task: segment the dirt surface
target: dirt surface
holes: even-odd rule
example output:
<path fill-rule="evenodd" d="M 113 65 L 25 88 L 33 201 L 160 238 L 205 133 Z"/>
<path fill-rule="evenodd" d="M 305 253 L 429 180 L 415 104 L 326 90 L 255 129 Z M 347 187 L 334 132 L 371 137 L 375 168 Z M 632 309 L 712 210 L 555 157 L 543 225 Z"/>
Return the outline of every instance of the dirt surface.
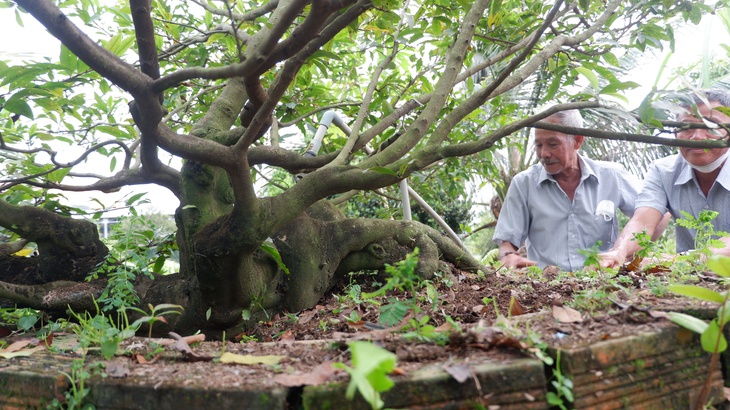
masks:
<path fill-rule="evenodd" d="M 435 278 L 430 287 L 420 283 L 412 293 L 390 290 L 383 296 L 368 299 L 363 293 L 373 292 L 383 286 L 384 278 L 377 275 L 360 277 L 355 281 L 334 291 L 313 309 L 289 314 L 277 314 L 247 333 L 228 334 L 226 343 L 210 340 L 200 343 L 178 343 L 159 348 L 148 339 L 137 337 L 122 342 L 123 354 L 104 362 L 97 353 L 89 352 L 87 363 L 102 361 L 108 376 L 158 386 L 171 383 L 207 388 L 237 387 L 242 385 L 268 387 L 279 385 L 292 386 L 315 382 L 347 380 L 347 372 L 332 369 L 329 363 L 341 362 L 351 364 L 346 344 L 353 340 L 368 339 L 395 353 L 399 374 L 406 374 L 429 364 L 447 367 L 453 363 L 478 360 L 506 361 L 534 355 L 536 346 L 573 347 L 618 337 L 668 324 L 662 312 L 690 308 L 711 311 L 714 306 L 671 295 L 666 291 L 667 275 L 629 272 L 611 275 L 601 273 L 559 274 L 556 268 L 548 268 L 541 272 L 535 271 L 499 272 L 487 275 L 478 275 L 456 270 L 451 274 Z M 400 322 L 383 324 L 381 311 L 385 305 L 410 299 L 414 301 L 417 312 L 410 310 Z M 221 364 L 223 353 L 245 356 L 276 356 L 276 364 L 226 365 Z M 717 288 L 718 280 L 710 275 L 688 275 L 690 281 L 705 287 Z M 413 326 L 414 317 L 424 318 L 423 325 L 432 327 L 423 329 L 419 337 Z"/>
<path fill-rule="evenodd" d="M 482 276 L 460 271 L 432 282 L 439 296 L 434 302 L 424 286 L 414 295 L 392 290 L 384 297 L 366 299 L 362 292 L 373 292 L 382 284 L 377 277 L 359 278 L 360 287 L 349 285 L 335 291 L 313 309 L 293 314 L 278 314 L 251 332 L 227 336 L 225 347 L 218 341 L 191 344 L 192 353 L 204 360 L 199 362 L 188 354 L 167 350 L 152 364 L 141 365 L 130 355 L 117 359 L 130 376 L 144 376 L 154 383 L 178 382 L 182 376 L 187 383 L 203 386 L 209 384 L 234 386 L 255 383 L 265 386 L 291 383 L 295 385 L 317 377 L 329 381 L 347 379 L 347 373 L 319 365 L 335 362 L 350 364 L 347 343 L 353 340 L 370 339 L 398 356 L 398 367 L 404 374 L 429 364 L 446 366 L 462 361 L 486 360 L 505 361 L 534 355 L 535 348 L 541 341 L 552 347 L 575 347 L 639 332 L 668 324 L 662 312 L 692 308 L 710 311 L 712 306 L 667 293 L 664 284 L 668 279 L 662 275 L 624 272 L 613 278 L 601 274 L 585 275 L 559 274 L 555 268 L 548 268 L 539 275 L 525 271 L 505 272 Z M 398 324 L 387 326 L 380 324 L 380 308 L 394 299 L 403 300 L 413 298 L 418 303 L 418 316 L 429 315 L 428 323 L 441 331 L 447 343 L 437 343 L 425 336 L 419 341 L 409 324 L 414 315 L 412 311 Z M 271 355 L 282 356 L 279 365 L 221 366 L 204 359 L 219 357 L 223 352 L 256 356 Z M 718 281 L 711 276 L 694 275 L 693 280 L 702 287 L 717 288 Z M 577 311 L 578 317 L 566 318 L 555 311 L 556 307 Z M 144 338 L 127 342 L 144 350 L 148 344 Z"/>

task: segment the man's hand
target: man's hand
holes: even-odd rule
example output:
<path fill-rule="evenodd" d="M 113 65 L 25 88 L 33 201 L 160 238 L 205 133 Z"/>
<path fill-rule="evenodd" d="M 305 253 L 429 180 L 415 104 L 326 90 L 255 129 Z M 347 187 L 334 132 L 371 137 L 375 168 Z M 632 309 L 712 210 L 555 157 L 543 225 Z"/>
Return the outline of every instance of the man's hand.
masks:
<path fill-rule="evenodd" d="M 502 257 L 500 260 L 504 267 L 511 268 L 520 268 L 530 266 L 537 265 L 537 262 L 528 259 L 517 252 L 510 252 Z"/>
<path fill-rule="evenodd" d="M 626 262 L 626 257 L 624 253 L 616 249 L 612 249 L 598 255 L 600 267 L 605 268 L 616 268 L 621 266 Z"/>

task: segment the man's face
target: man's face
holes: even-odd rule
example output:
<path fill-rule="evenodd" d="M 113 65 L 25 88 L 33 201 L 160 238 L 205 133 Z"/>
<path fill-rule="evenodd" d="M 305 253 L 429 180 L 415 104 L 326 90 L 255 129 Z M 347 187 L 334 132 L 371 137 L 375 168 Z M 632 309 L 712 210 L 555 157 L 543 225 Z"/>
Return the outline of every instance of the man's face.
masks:
<path fill-rule="evenodd" d="M 715 148 L 711 149 L 693 148 L 679 148 L 680 153 L 689 163 L 699 166 L 710 164 L 726 152 L 729 148 Z M 690 129 L 675 133 L 678 139 L 694 140 L 717 139 L 726 137 L 726 132 L 722 130 L 696 129 Z M 710 101 L 710 108 L 704 104 L 698 104 L 698 110 L 701 116 L 709 119 L 710 121 L 720 123 L 730 123 L 730 117 L 712 108 L 720 106 L 719 102 Z M 704 122 L 689 110 L 687 113 L 679 116 L 677 121 L 684 122 L 700 123 Z"/>
<path fill-rule="evenodd" d="M 536 152 L 547 173 L 551 175 L 556 175 L 561 173 L 570 168 L 578 168 L 577 151 L 581 147 L 581 142 L 575 138 L 558 132 L 540 129 L 535 129 L 535 142 Z"/>

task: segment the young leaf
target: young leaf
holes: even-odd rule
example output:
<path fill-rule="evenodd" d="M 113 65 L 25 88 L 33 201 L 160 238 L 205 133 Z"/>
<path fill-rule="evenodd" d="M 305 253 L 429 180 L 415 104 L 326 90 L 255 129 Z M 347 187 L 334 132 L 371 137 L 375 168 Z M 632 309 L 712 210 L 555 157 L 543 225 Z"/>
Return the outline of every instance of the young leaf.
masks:
<path fill-rule="evenodd" d="M 283 262 L 281 256 L 276 248 L 272 245 L 266 242 L 265 242 L 260 245 L 260 249 L 267 253 L 276 261 L 279 268 L 283 270 L 287 275 L 291 273 Z"/>
<path fill-rule="evenodd" d="M 670 312 L 666 315 L 671 321 L 694 332 L 699 334 L 703 334 L 709 325 L 705 322 L 700 319 L 694 317 L 686 314 L 675 312 Z"/>
<path fill-rule="evenodd" d="M 715 291 L 695 285 L 670 285 L 667 289 L 673 293 L 712 302 L 724 303 L 725 299 L 723 295 Z"/>
<path fill-rule="evenodd" d="M 707 260 L 707 266 L 715 273 L 720 276 L 725 277 L 730 277 L 730 258 L 723 256 L 719 255 L 715 255 Z"/>
<path fill-rule="evenodd" d="M 703 350 L 712 353 L 716 352 L 719 353 L 724 352 L 727 348 L 727 342 L 720 328 L 716 319 L 713 319 L 709 324 L 706 330 L 701 335 L 701 343 Z"/>

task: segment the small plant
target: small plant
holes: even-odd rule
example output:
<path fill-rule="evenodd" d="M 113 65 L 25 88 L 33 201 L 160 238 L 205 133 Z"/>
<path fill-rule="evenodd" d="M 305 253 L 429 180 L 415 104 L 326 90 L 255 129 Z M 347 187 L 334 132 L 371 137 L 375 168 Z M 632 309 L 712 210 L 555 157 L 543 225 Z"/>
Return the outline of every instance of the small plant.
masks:
<path fill-rule="evenodd" d="M 90 391 L 90 388 L 86 386 L 86 382 L 95 374 L 100 374 L 106 376 L 103 372 L 104 364 L 100 362 L 96 362 L 87 367 L 85 364 L 85 357 L 73 360 L 69 372 L 59 372 L 70 381 L 70 388 L 64 394 L 66 399 L 63 403 L 55 398 L 48 407 L 52 409 L 66 409 L 70 410 L 83 409 L 94 409 L 94 406 L 84 402 Z"/>
<path fill-rule="evenodd" d="M 583 250 L 578 250 L 579 253 L 586 257 L 586 259 L 584 262 L 584 266 L 587 267 L 591 266 L 596 267 L 600 267 L 600 257 L 599 259 L 600 248 L 602 245 L 602 241 L 598 240 L 594 245 L 587 249 Z"/>
<path fill-rule="evenodd" d="M 395 384 L 387 375 L 393 372 L 397 359 L 396 355 L 369 342 L 355 341 L 348 344 L 351 355 L 352 368 L 342 363 L 334 363 L 335 367 L 347 371 L 350 375 L 350 381 L 346 393 L 347 400 L 353 400 L 356 389 L 360 394 L 370 405 L 372 409 L 383 409 L 384 403 L 380 394 L 391 389 Z"/>
<path fill-rule="evenodd" d="M 567 410 L 566 401 L 572 404 L 574 400 L 573 389 L 573 381 L 561 373 L 560 364 L 560 349 L 557 352 L 557 357 L 555 361 L 555 366 L 552 370 L 552 377 L 551 384 L 554 390 L 555 391 L 549 391 L 546 396 L 548 403 L 552 406 L 556 406 L 562 410 Z"/>
<path fill-rule="evenodd" d="M 25 332 L 29 331 L 34 328 L 37 323 L 41 320 L 42 314 L 38 310 L 27 308 L 0 308 L 0 325 L 7 326 L 14 326 L 18 331 Z"/>
<path fill-rule="evenodd" d="M 723 332 L 724 327 L 730 319 L 730 289 L 721 293 L 695 285 L 671 285 L 668 289 L 674 293 L 720 304 L 716 317 L 708 323 L 693 316 L 677 312 L 671 312 L 667 314 L 671 321 L 701 335 L 700 340 L 703 350 L 712 354 L 711 362 L 707 378 L 695 405 L 699 409 L 706 402 L 709 392 L 713 373 L 719 359 L 719 354 L 725 351 L 728 345 Z M 718 275 L 724 278 L 730 278 L 730 258 L 723 256 L 714 256 L 707 261 L 707 266 Z"/>
<path fill-rule="evenodd" d="M 165 315 L 180 314 L 184 307 L 174 304 L 161 304 L 154 306 L 148 303 L 149 313 L 141 309 L 133 307 L 126 307 L 125 309 L 137 312 L 143 315 L 143 316 L 136 320 L 131 326 L 136 332 L 142 324 L 147 324 L 149 328 L 148 337 L 152 338 L 152 325 L 158 321 L 167 322 L 164 318 Z"/>
<path fill-rule="evenodd" d="M 695 250 L 704 254 L 709 257 L 712 254 L 710 248 L 720 248 L 724 247 L 724 243 L 718 240 L 719 237 L 728 236 L 727 232 L 715 230 L 712 222 L 719 214 L 717 211 L 705 210 L 700 211 L 697 219 L 684 210 L 680 210 L 683 217 L 676 220 L 676 224 L 694 232 L 695 244 Z"/>
<path fill-rule="evenodd" d="M 449 336 L 447 332 L 439 332 L 433 325 L 429 324 L 431 318 L 427 315 L 423 315 L 420 319 L 413 318 L 409 320 L 406 329 L 414 329 L 404 333 L 403 338 L 410 340 L 415 340 L 422 342 L 435 343 L 439 345 L 446 345 L 449 340 Z"/>
<path fill-rule="evenodd" d="M 637 243 L 640 249 L 636 251 L 634 255 L 639 258 L 643 259 L 648 257 L 657 255 L 659 253 L 657 244 L 651 240 L 651 236 L 647 233 L 646 229 L 641 232 L 638 232 L 633 235 L 633 238 Z"/>

